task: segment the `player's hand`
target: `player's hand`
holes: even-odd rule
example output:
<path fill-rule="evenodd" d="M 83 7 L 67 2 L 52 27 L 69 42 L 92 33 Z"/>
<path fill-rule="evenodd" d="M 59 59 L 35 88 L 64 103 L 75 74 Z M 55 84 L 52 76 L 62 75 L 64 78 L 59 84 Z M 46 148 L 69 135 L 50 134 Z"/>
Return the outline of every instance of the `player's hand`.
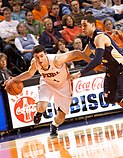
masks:
<path fill-rule="evenodd" d="M 7 79 L 9 80 L 4 81 L 4 82 L 3 86 L 6 87 L 7 82 L 14 77 L 11 76 Z"/>
<path fill-rule="evenodd" d="M 81 75 L 80 70 L 79 72 L 71 74 L 69 77 L 70 80 L 73 80 L 79 78 Z"/>

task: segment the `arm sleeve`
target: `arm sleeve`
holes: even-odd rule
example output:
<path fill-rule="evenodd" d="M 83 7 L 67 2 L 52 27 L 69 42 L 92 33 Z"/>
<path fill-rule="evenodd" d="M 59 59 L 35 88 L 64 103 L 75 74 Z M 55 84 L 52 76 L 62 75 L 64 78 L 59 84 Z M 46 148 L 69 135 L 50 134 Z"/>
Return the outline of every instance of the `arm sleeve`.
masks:
<path fill-rule="evenodd" d="M 104 53 L 104 49 L 100 48 L 97 48 L 95 52 L 95 56 L 91 61 L 84 69 L 80 70 L 81 74 L 84 75 L 85 74 L 96 67 L 97 66 L 101 64 L 102 58 Z"/>

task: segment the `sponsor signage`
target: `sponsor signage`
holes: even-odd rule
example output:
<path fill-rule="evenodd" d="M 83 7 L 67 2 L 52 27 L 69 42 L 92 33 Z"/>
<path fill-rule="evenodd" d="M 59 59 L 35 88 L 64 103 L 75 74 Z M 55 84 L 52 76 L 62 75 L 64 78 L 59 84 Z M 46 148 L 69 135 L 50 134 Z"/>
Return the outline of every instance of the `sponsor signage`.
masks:
<path fill-rule="evenodd" d="M 66 116 L 66 118 L 71 118 L 75 117 L 84 116 L 92 114 L 100 113 L 117 109 L 121 108 L 119 105 L 115 104 L 109 104 L 105 103 L 103 96 L 103 88 L 104 78 L 105 74 L 103 72 L 102 74 L 98 74 L 89 76 L 82 77 L 75 80 L 74 79 L 73 86 L 73 95 L 69 113 Z M 21 94 L 14 96 L 8 94 L 10 108 L 12 120 L 13 128 L 25 127 L 26 126 L 34 125 L 33 121 L 33 117 L 36 111 L 36 103 L 38 100 L 38 85 L 34 85 L 36 86 L 24 87 L 24 88 Z M 56 112 L 54 108 L 53 98 L 52 96 L 50 103 L 49 103 L 45 113 L 43 113 L 43 117 L 42 118 L 41 123 L 51 122 L 56 113 Z"/>

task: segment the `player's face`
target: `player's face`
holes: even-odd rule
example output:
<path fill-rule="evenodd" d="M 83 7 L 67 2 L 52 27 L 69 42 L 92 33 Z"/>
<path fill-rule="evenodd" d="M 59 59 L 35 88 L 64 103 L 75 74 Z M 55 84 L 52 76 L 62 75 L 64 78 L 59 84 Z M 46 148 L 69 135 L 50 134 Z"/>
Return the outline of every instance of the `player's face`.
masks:
<path fill-rule="evenodd" d="M 90 23 L 86 20 L 82 20 L 81 23 L 82 33 L 86 36 L 90 36 L 92 33 L 93 28 L 93 24 Z"/>
<path fill-rule="evenodd" d="M 43 51 L 41 52 L 37 53 L 39 54 L 35 53 L 34 56 L 35 60 L 42 66 L 45 65 L 46 66 L 48 62 L 48 60 L 45 52 Z"/>

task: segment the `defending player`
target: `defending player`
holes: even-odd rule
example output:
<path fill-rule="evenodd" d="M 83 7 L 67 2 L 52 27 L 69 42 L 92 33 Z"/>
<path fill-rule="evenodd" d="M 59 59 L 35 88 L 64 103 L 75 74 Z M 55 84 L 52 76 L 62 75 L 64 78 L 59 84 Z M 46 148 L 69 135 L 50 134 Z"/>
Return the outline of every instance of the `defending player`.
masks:
<path fill-rule="evenodd" d="M 115 103 L 117 102 L 122 108 L 123 106 L 123 56 L 120 49 L 112 39 L 106 34 L 96 29 L 96 19 L 92 16 L 85 16 L 81 23 L 82 27 L 82 32 L 87 36 L 91 39 L 90 40 L 89 44 L 83 52 L 88 52 L 89 54 L 89 45 L 91 45 L 92 50 L 90 48 L 90 53 L 91 51 L 95 50 L 94 52 L 95 56 L 87 66 L 82 70 L 76 73 L 71 75 L 70 79 L 74 79 L 79 77 L 85 74 L 89 71 L 93 69 L 100 64 L 101 64 L 101 61 L 106 67 L 106 74 L 104 82 L 104 98 L 107 103 Z"/>

